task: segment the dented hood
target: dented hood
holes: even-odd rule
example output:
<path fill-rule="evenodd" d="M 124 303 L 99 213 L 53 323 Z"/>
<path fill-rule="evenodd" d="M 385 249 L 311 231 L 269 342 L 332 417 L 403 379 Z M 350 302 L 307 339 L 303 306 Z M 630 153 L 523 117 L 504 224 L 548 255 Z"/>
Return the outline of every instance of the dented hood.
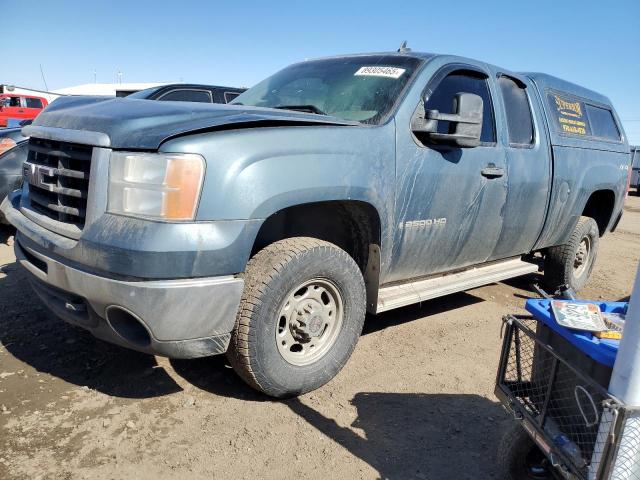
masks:
<path fill-rule="evenodd" d="M 293 111 L 235 105 L 209 104 L 189 102 L 171 102 L 105 97 L 61 97 L 54 102 L 39 115 L 31 126 L 24 129 L 25 134 L 37 135 L 41 127 L 90 132 L 96 132 L 108 138 L 108 146 L 112 148 L 155 150 L 167 139 L 187 133 L 209 130 L 269 126 L 304 125 L 359 125 L 359 123 L 348 121 L 333 117 Z"/>

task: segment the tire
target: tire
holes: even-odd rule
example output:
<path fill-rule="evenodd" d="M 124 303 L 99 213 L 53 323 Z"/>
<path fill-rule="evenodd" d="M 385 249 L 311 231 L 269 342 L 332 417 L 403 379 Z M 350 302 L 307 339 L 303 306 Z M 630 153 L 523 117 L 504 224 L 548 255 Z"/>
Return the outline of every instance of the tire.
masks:
<path fill-rule="evenodd" d="M 331 243 L 308 237 L 296 237 L 276 242 L 266 247 L 251 258 L 243 275 L 245 286 L 227 356 L 236 373 L 252 387 L 270 396 L 284 398 L 303 394 L 316 389 L 328 382 L 341 370 L 351 355 L 362 331 L 366 309 L 366 295 L 363 277 L 356 263 L 347 253 Z"/>
<path fill-rule="evenodd" d="M 562 285 L 567 285 L 576 292 L 582 289 L 588 280 L 596 260 L 599 242 L 599 230 L 594 218 L 581 216 L 578 222 L 566 244 L 549 248 L 545 257 L 544 268 L 544 274 L 545 282 L 549 288 L 555 291 Z M 586 254 L 583 253 L 586 244 L 588 249 Z M 582 260 L 579 260 L 579 252 L 581 252 Z"/>
<path fill-rule="evenodd" d="M 500 472 L 499 478 L 507 480 L 515 480 L 536 479 L 542 480 L 558 478 L 554 475 L 553 468 L 537 445 L 532 440 L 519 422 L 513 424 L 503 437 L 498 448 L 496 461 Z"/>

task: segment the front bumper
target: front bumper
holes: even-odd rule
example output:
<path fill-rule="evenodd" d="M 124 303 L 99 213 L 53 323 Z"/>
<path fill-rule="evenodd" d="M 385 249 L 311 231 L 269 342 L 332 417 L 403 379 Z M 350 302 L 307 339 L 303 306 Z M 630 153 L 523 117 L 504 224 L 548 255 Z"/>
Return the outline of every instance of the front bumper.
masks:
<path fill-rule="evenodd" d="M 93 335 L 104 340 L 143 352 L 177 358 L 192 358 L 222 353 L 227 350 L 244 286 L 243 280 L 230 275 L 189 278 L 148 280 L 124 278 L 87 270 L 83 265 L 49 254 L 47 238 L 56 236 L 56 242 L 64 238 L 46 230 L 22 214 L 8 199 L 2 203 L 2 210 L 8 220 L 18 228 L 14 246 L 17 260 L 30 274 L 30 279 L 36 293 L 55 314 L 66 321 L 89 330 Z"/>
<path fill-rule="evenodd" d="M 50 258 L 24 245 L 22 237 L 19 232 L 14 245 L 17 260 L 32 276 L 30 280 L 35 291 L 42 300 L 57 316 L 70 323 L 87 329 L 95 336 L 104 340 L 143 352 L 177 358 L 193 358 L 223 353 L 227 350 L 244 284 L 242 280 L 231 276 L 190 279 L 143 281 L 132 282 L 116 280 L 98 276 L 72 268 Z"/>

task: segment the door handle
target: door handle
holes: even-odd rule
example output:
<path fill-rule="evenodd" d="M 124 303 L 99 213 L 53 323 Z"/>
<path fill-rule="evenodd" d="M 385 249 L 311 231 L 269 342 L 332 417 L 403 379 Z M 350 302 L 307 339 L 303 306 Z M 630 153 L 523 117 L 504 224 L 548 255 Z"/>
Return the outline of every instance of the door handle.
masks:
<path fill-rule="evenodd" d="M 23 109 L 19 109 L 18 112 L 19 113 L 24 113 L 24 110 Z"/>
<path fill-rule="evenodd" d="M 481 174 L 486 177 L 489 178 L 498 178 L 503 176 L 504 174 L 504 169 L 500 167 L 496 167 L 495 164 L 491 163 L 481 170 Z"/>

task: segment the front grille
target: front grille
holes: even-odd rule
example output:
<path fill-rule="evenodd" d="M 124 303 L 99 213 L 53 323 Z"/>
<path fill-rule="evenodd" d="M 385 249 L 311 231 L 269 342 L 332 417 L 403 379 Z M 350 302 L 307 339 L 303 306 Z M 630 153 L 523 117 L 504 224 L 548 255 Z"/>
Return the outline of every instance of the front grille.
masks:
<path fill-rule="evenodd" d="M 46 140 L 32 137 L 29 141 L 29 149 L 27 162 L 25 166 L 25 175 L 29 185 L 29 196 L 31 208 L 44 215 L 54 220 L 83 228 L 85 220 L 92 150 L 91 146 L 51 140 Z"/>

